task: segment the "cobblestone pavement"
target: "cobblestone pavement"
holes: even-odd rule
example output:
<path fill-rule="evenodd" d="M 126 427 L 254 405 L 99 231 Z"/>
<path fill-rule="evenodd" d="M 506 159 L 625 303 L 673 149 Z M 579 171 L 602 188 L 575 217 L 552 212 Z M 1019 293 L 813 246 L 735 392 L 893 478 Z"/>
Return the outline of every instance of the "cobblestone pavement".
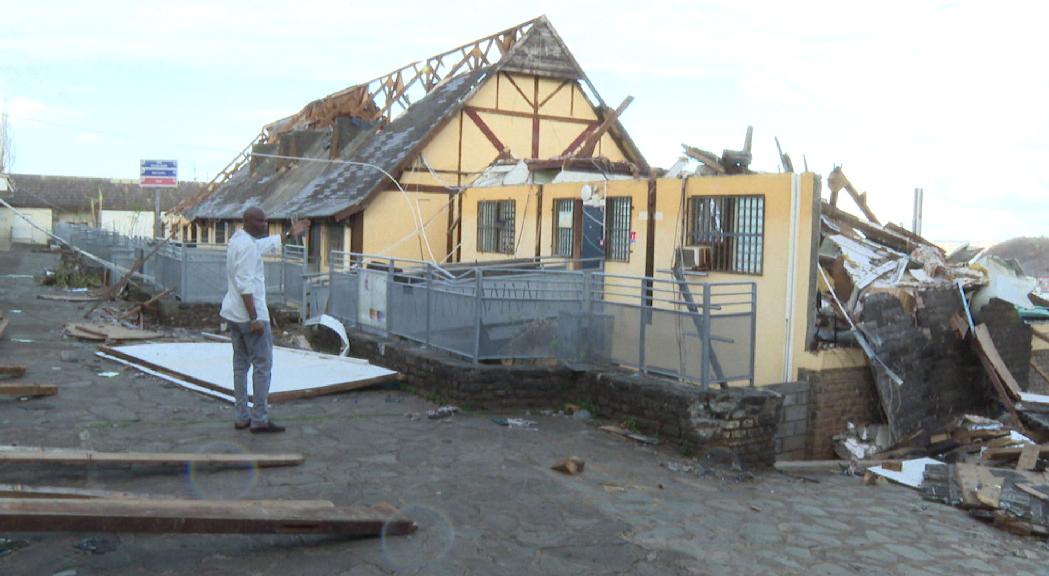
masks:
<path fill-rule="evenodd" d="M 76 534 L 2 534 L 29 544 L 0 558 L 0 574 L 50 574 L 73 569 L 78 574 L 350 574 L 593 574 L 1032 575 L 1049 574 L 1049 550 L 1042 541 L 1009 535 L 969 518 L 962 510 L 923 501 L 917 493 L 899 486 L 864 486 L 858 478 L 822 475 L 815 484 L 766 471 L 745 482 L 671 471 L 662 464 L 684 459 L 672 451 L 641 446 L 598 430 L 594 424 L 556 416 L 528 416 L 539 422 L 539 431 L 505 429 L 492 424 L 490 413 L 471 413 L 440 421 L 410 420 L 403 415 L 433 407 L 425 400 L 394 390 L 356 392 L 275 405 L 274 418 L 290 427 L 286 434 L 260 437 L 232 430 L 230 406 L 93 357 L 94 346 L 62 337 L 62 324 L 82 317 L 84 305 L 36 300 L 41 288 L 28 279 L 4 275 L 35 273 L 56 260 L 54 255 L 0 251 L 0 309 L 18 309 L 0 346 L 0 361 L 30 365 L 25 381 L 57 383 L 59 396 L 25 401 L 0 400 L 0 443 L 109 450 L 178 451 L 214 450 L 299 451 L 307 456 L 304 466 L 267 470 L 175 471 L 146 468 L 91 469 L 26 466 L 0 468 L 0 481 L 63 485 L 201 498 L 321 498 L 358 506 L 386 500 L 402 508 L 422 525 L 418 534 L 399 538 L 346 540 L 318 537 L 154 535 L 121 535 L 114 551 L 95 555 L 74 548 L 83 538 L 112 536 Z M 586 472 L 573 478 L 549 470 L 551 463 L 570 454 L 586 460 Z M 110 379 L 96 375 L 109 369 L 121 374 Z"/>

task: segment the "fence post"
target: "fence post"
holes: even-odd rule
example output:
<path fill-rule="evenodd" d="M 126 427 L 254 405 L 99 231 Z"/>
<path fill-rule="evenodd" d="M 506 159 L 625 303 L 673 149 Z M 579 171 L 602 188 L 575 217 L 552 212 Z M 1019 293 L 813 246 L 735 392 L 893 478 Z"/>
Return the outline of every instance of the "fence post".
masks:
<path fill-rule="evenodd" d="M 646 304 L 651 305 L 647 297 L 646 282 L 643 278 L 640 283 L 641 289 L 641 307 L 638 314 L 639 322 L 639 354 L 638 358 L 640 371 L 645 374 L 646 366 L 645 344 L 647 327 L 646 324 Z"/>
<path fill-rule="evenodd" d="M 179 296 L 184 302 L 189 302 L 187 291 L 187 275 L 189 254 L 185 245 L 181 245 L 180 248 L 180 262 L 179 285 Z"/>
<path fill-rule="evenodd" d="M 483 270 L 479 267 L 474 267 L 475 279 L 475 331 L 474 335 L 475 339 L 474 346 L 474 362 L 478 362 L 480 354 L 481 330 L 483 298 Z"/>
<path fill-rule="evenodd" d="M 281 249 L 280 265 L 281 273 L 281 281 L 282 303 L 286 307 L 288 303 L 288 298 L 287 272 L 287 245 L 282 244 Z"/>
<path fill-rule="evenodd" d="M 385 329 L 386 334 L 392 334 L 391 314 L 393 307 L 394 279 L 395 258 L 390 258 L 387 265 L 386 296 Z"/>
<path fill-rule="evenodd" d="M 750 316 L 751 324 L 750 359 L 750 373 L 749 383 L 752 388 L 755 382 L 756 342 L 756 283 L 751 282 L 751 303 Z"/>
<path fill-rule="evenodd" d="M 711 286 L 709 283 L 703 283 L 703 311 L 702 334 L 700 334 L 702 341 L 701 372 L 701 383 L 704 390 L 709 389 L 710 380 L 709 376 L 711 347 L 710 336 L 710 314 L 711 296 L 710 292 Z"/>
<path fill-rule="evenodd" d="M 431 305 L 432 301 L 431 296 L 431 282 L 432 276 L 431 265 L 428 261 L 425 266 L 425 292 L 426 296 L 425 307 L 425 313 L 426 317 L 425 322 L 425 343 L 429 346 L 431 342 Z"/>
<path fill-rule="evenodd" d="M 583 320 L 580 324 L 581 329 L 578 334 L 576 355 L 580 360 L 589 361 L 591 357 L 589 344 L 591 339 L 586 335 L 591 334 L 592 328 L 594 324 L 592 310 L 592 285 L 593 279 L 592 272 L 584 270 L 583 275 Z"/>

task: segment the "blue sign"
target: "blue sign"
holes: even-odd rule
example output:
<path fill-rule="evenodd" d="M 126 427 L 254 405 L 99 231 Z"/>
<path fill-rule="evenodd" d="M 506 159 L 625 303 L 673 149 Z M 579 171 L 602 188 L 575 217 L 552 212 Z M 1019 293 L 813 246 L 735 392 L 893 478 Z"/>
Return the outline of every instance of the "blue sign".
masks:
<path fill-rule="evenodd" d="M 147 187 L 177 187 L 178 181 L 178 164 L 177 160 L 140 160 L 140 186 Z"/>

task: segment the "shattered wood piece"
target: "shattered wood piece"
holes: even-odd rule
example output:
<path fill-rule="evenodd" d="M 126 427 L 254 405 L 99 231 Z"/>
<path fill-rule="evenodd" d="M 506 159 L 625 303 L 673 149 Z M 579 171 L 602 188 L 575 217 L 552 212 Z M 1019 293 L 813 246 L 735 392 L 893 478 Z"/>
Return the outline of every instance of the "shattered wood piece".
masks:
<path fill-rule="evenodd" d="M 997 372 L 1002 382 L 1014 400 L 1019 400 L 1022 390 L 1014 378 L 1001 358 L 994 344 L 987 327 L 984 323 L 976 326 L 974 334 L 977 342 L 981 350 Z"/>
<path fill-rule="evenodd" d="M 997 528 L 1018 536 L 1031 536 L 1035 531 L 1034 526 L 1030 523 L 1020 519 L 1013 517 L 1006 513 L 998 510 L 994 515 L 993 520 L 993 526 Z"/>
<path fill-rule="evenodd" d="M 1030 365 L 1034 370 L 1043 380 L 1045 382 L 1049 385 L 1049 374 L 1043 369 L 1033 360 L 1031 360 Z"/>
<path fill-rule="evenodd" d="M 1032 335 L 1037 338 L 1048 343 L 1049 343 L 1049 336 L 1043 333 L 1035 327 L 1032 327 Z"/>
<path fill-rule="evenodd" d="M 164 337 L 162 333 L 133 329 L 117 325 L 78 323 L 72 323 L 65 326 L 67 333 L 80 339 L 98 341 L 147 340 Z"/>
<path fill-rule="evenodd" d="M 585 467 L 585 462 L 580 458 L 574 456 L 566 458 L 554 464 L 550 469 L 569 475 L 576 475 L 582 473 Z"/>
<path fill-rule="evenodd" d="M 0 365 L 0 376 L 11 377 L 19 377 L 24 375 L 26 371 L 26 367 L 21 365 Z"/>
<path fill-rule="evenodd" d="M 658 438 L 637 433 L 622 427 L 613 425 L 600 426 L 601 430 L 628 438 L 644 444 L 653 445 L 658 445 L 660 442 Z"/>
<path fill-rule="evenodd" d="M 951 317 L 949 321 L 950 325 L 960 340 L 964 340 L 968 335 L 969 329 L 968 322 L 963 318 L 959 312 L 955 312 Z"/>
<path fill-rule="evenodd" d="M 1003 478 L 995 475 L 992 468 L 975 464 L 960 463 L 955 465 L 955 477 L 959 487 L 964 506 L 971 508 L 997 508 L 1004 482 Z"/>
<path fill-rule="evenodd" d="M 76 293 L 60 294 L 39 294 L 37 297 L 44 300 L 53 301 L 80 302 L 91 302 L 103 300 L 103 296 L 89 293 Z"/>
<path fill-rule="evenodd" d="M 10 321 L 0 312 L 0 337 L 2 337 Z"/>
<path fill-rule="evenodd" d="M 300 506 L 296 501 L 260 505 L 259 501 L 183 500 L 59 499 L 1 499 L 0 504 L 0 532 L 34 532 L 49 531 L 72 532 L 236 534 L 340 534 L 361 536 L 400 535 L 412 533 L 417 527 L 412 521 L 402 518 L 396 509 L 388 505 L 377 505 L 369 508 L 351 507 L 319 507 L 312 501 Z"/>
<path fill-rule="evenodd" d="M 986 460 L 1010 460 L 1019 458 L 1026 446 L 1022 447 L 989 448 L 983 451 L 983 458 Z M 1038 449 L 1038 457 L 1049 456 L 1049 444 L 1033 445 Z"/>
<path fill-rule="evenodd" d="M 52 384 L 38 384 L 18 383 L 16 384 L 0 383 L 0 395 L 4 396 L 27 397 L 52 396 L 58 394 L 58 389 L 56 385 Z"/>
<path fill-rule="evenodd" d="M 33 498 L 64 499 L 68 498 L 79 499 L 97 499 L 101 498 L 112 499 L 136 499 L 159 498 L 158 496 L 103 490 L 86 489 L 70 487 L 42 486 L 32 486 L 21 484 L 0 484 L 0 498 Z"/>
<path fill-rule="evenodd" d="M 898 460 L 855 460 L 851 461 L 845 460 L 790 460 L 786 461 L 776 461 L 773 466 L 777 470 L 783 472 L 801 472 L 810 471 L 812 472 L 821 471 L 839 472 L 850 467 L 854 463 L 856 472 L 861 472 L 866 470 L 871 467 L 889 464 L 898 463 Z"/>
<path fill-rule="evenodd" d="M 995 368 L 975 338 L 972 341 L 972 347 L 983 367 L 999 399 L 1010 414 L 1010 421 L 1020 430 L 1026 433 L 1026 429 L 1023 424 L 1016 410 L 1013 400 L 1009 395 L 999 377 Z"/>
<path fill-rule="evenodd" d="M 92 464 L 111 464 L 115 465 L 130 464 L 186 466 L 187 465 L 210 465 L 274 467 L 301 465 L 305 458 L 300 454 L 270 454 L 234 453 L 230 454 L 208 453 L 158 453 L 130 452 L 122 453 L 81 450 L 48 448 L 4 447 L 0 452 L 0 463 L 53 464 L 85 465 Z"/>
<path fill-rule="evenodd" d="M 894 470 L 885 465 L 881 466 L 869 467 L 868 472 L 885 478 L 892 481 L 919 490 L 924 477 L 925 468 L 930 465 L 938 465 L 943 463 L 939 461 L 928 457 L 902 461 L 891 465 L 899 464 L 899 470 Z"/>
<path fill-rule="evenodd" d="M 154 303 L 158 301 L 165 296 L 174 292 L 174 288 L 169 288 L 147 300 L 136 305 L 123 314 L 124 318 L 135 316 L 140 311 L 144 310 Z"/>
<path fill-rule="evenodd" d="M 1016 467 L 1017 470 L 1034 470 L 1038 460 L 1040 450 L 1037 444 L 1026 444 L 1022 446 Z"/>
<path fill-rule="evenodd" d="M 1016 483 L 1015 487 L 1021 491 L 1029 495 L 1044 501 L 1049 501 L 1049 495 L 1039 490 L 1029 483 Z"/>
<path fill-rule="evenodd" d="M 711 152 L 690 146 L 686 144 L 682 144 L 685 155 L 693 159 L 698 161 L 715 173 L 720 174 L 725 174 L 725 169 L 719 156 Z"/>

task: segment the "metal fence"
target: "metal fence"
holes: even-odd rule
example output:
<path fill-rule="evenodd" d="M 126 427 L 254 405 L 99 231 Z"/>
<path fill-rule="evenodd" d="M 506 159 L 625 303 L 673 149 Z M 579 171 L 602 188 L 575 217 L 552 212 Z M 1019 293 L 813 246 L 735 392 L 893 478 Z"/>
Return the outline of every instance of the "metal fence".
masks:
<path fill-rule="evenodd" d="M 216 303 L 221 301 L 227 291 L 226 251 L 223 245 L 204 245 L 167 241 L 143 264 L 141 273 L 162 289 L 174 289 L 174 294 L 181 300 L 188 303 Z M 151 252 L 160 240 L 131 237 L 82 225 L 59 223 L 55 229 L 56 235 L 82 250 L 110 262 L 110 282 L 116 282 L 140 258 Z M 267 297 L 268 303 L 302 303 L 303 277 L 306 271 L 305 252 L 303 246 L 285 245 L 280 254 L 264 256 Z"/>
<path fill-rule="evenodd" d="M 609 274 L 596 270 L 574 270 L 572 263 L 562 260 L 541 260 L 504 265 L 438 267 L 423 261 L 332 251 L 326 282 L 318 283 L 312 303 L 313 314 L 325 311 L 353 328 L 382 335 L 392 334 L 475 360 L 556 358 L 573 362 L 626 366 L 707 386 L 712 383 L 741 381 L 753 384 L 756 286 L 754 282 L 716 283 Z"/>

